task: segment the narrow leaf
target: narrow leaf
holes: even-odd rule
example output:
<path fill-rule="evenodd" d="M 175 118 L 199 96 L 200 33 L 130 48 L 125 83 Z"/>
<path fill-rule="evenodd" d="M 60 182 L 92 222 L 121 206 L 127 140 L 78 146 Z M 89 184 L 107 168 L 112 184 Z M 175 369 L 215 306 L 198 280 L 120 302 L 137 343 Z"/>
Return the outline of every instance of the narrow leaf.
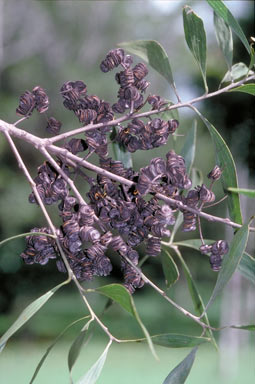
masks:
<path fill-rule="evenodd" d="M 255 259 L 251 256 L 248 253 L 244 252 L 239 264 L 238 265 L 238 270 L 245 278 L 249 280 L 254 284 L 255 284 Z M 194 249 L 198 251 L 199 251 L 199 247 L 201 246 L 201 240 L 199 239 L 193 239 L 191 240 L 186 240 L 178 242 L 173 243 L 173 245 L 182 246 Z M 216 241 L 212 240 L 204 239 L 205 244 L 209 245 Z"/>
<path fill-rule="evenodd" d="M 179 272 L 176 264 L 168 251 L 164 249 L 161 254 L 162 261 L 162 265 L 165 278 L 167 287 L 169 288 L 172 285 L 179 279 Z"/>
<path fill-rule="evenodd" d="M 95 291 L 100 293 L 106 296 L 119 304 L 135 318 L 139 324 L 147 340 L 150 349 L 153 355 L 156 359 L 158 359 L 150 336 L 146 328 L 142 322 L 135 306 L 133 298 L 125 287 L 119 284 L 111 284 L 109 285 L 103 286 L 96 289 Z"/>
<path fill-rule="evenodd" d="M 203 343 L 212 341 L 209 339 L 211 338 L 193 336 L 178 334 L 173 334 L 169 333 L 167 334 L 153 335 L 151 338 L 155 344 L 169 348 L 179 348 L 194 347 Z"/>
<path fill-rule="evenodd" d="M 180 155 L 185 159 L 185 163 L 187 174 L 190 175 L 191 169 L 193 165 L 195 157 L 196 149 L 196 145 L 197 125 L 197 121 L 198 120 L 194 119 L 191 127 L 186 135 L 184 144 L 180 152 Z"/>
<path fill-rule="evenodd" d="M 245 251 L 238 266 L 238 269 L 241 274 L 247 279 L 254 284 L 255 284 L 255 259 L 247 253 Z"/>
<path fill-rule="evenodd" d="M 224 19 L 215 12 L 214 13 L 214 24 L 217 41 L 227 63 L 229 70 L 231 70 L 233 57 L 233 41 L 231 28 L 229 26 L 224 20 Z"/>
<path fill-rule="evenodd" d="M 206 80 L 206 36 L 202 19 L 197 16 L 194 12 L 189 6 L 185 6 L 183 10 L 183 21 L 184 27 L 185 37 L 187 44 L 197 63 L 201 72 L 206 92 L 208 92 L 208 88 Z"/>
<path fill-rule="evenodd" d="M 84 343 L 85 339 L 85 338 L 87 335 L 87 331 L 92 320 L 94 319 L 90 319 L 85 325 L 82 329 L 77 337 L 76 337 L 71 346 L 68 353 L 68 363 L 69 373 L 71 374 L 72 367 L 73 367 L 80 353 L 80 351 Z"/>
<path fill-rule="evenodd" d="M 166 378 L 163 383 L 164 384 L 183 384 L 186 380 L 189 374 L 193 364 L 197 350 L 198 347 L 194 347 L 191 351 L 182 362 L 173 369 Z"/>
<path fill-rule="evenodd" d="M 233 325 L 229 327 L 231 328 L 238 329 L 242 330 L 255 331 L 255 326 L 253 323 L 252 325 L 247 325 L 237 326 Z"/>
<path fill-rule="evenodd" d="M 219 295 L 230 279 L 235 271 L 241 259 L 247 243 L 249 232 L 249 228 L 248 224 L 244 224 L 237 232 L 233 238 L 232 243 L 231 241 L 230 248 L 228 254 L 224 256 L 221 269 L 219 272 L 217 280 L 214 289 L 207 305 L 206 309 L 214 302 L 215 298 Z"/>
<path fill-rule="evenodd" d="M 115 160 L 120 161 L 121 161 L 125 168 L 128 168 L 133 167 L 132 156 L 130 152 L 126 150 L 126 148 L 120 143 L 114 142 L 114 138 L 116 137 L 117 133 L 116 129 L 114 126 L 113 131 L 111 137 L 112 142 L 112 146 Z"/>
<path fill-rule="evenodd" d="M 240 79 L 248 75 L 252 75 L 254 72 L 250 70 L 249 69 L 244 63 L 240 62 L 235 64 L 234 64 L 230 70 L 226 72 L 226 73 L 221 81 L 221 84 L 227 82 L 235 81 Z"/>
<path fill-rule="evenodd" d="M 168 56 L 165 50 L 157 41 L 151 40 L 137 40 L 135 41 L 123 42 L 118 45 L 126 50 L 131 53 L 136 55 L 141 58 L 159 73 L 166 79 L 173 88 L 176 94 L 176 89 L 169 60 Z"/>
<path fill-rule="evenodd" d="M 45 353 L 42 357 L 38 364 L 29 384 L 32 384 L 34 381 L 39 371 L 47 357 L 50 352 L 56 344 L 67 331 L 70 328 L 77 323 L 89 317 L 90 316 L 86 316 L 84 317 L 79 319 L 73 322 L 66 327 L 55 339 L 50 345 L 47 349 Z"/>
<path fill-rule="evenodd" d="M 250 55 L 250 47 L 245 35 L 237 20 L 236 20 L 232 14 L 226 6 L 221 0 L 207 0 L 208 4 L 212 7 L 218 16 L 222 17 L 227 24 L 228 24 L 240 39 L 244 45 Z"/>
<path fill-rule="evenodd" d="M 227 192 L 228 188 L 231 187 L 238 188 L 237 176 L 235 163 L 231 153 L 227 145 L 224 140 L 214 126 L 194 107 L 192 108 L 200 117 L 203 121 L 207 127 L 210 133 L 213 142 L 215 147 L 216 164 L 218 164 L 223 171 L 221 178 L 223 189 Z M 238 194 L 233 194 L 228 192 L 228 197 L 227 201 L 229 212 L 230 217 L 233 221 L 237 223 L 242 224 L 242 217 L 240 205 L 240 200 Z"/>
<path fill-rule="evenodd" d="M 252 84 L 248 84 L 242 85 L 236 88 L 231 89 L 231 92 L 243 92 L 254 96 L 255 94 L 255 85 L 253 82 Z"/>
<path fill-rule="evenodd" d="M 112 342 L 111 340 L 106 347 L 104 351 L 97 361 L 95 363 L 90 369 L 77 383 L 78 384 L 95 384 L 100 375 L 104 365 L 108 352 L 109 349 Z"/>
<path fill-rule="evenodd" d="M 0 353 L 3 350 L 8 340 L 36 313 L 37 313 L 42 306 L 46 303 L 59 288 L 68 283 L 69 283 L 69 280 L 66 280 L 43 295 L 41 296 L 25 308 L 22 312 L 18 318 L 13 324 L 5 333 L 0 339 Z"/>
<path fill-rule="evenodd" d="M 179 250 L 175 248 L 173 248 L 175 251 L 182 265 L 184 273 L 187 283 L 190 294 L 193 304 L 195 311 L 199 314 L 197 315 L 201 315 L 203 314 L 205 310 L 205 306 L 203 302 L 202 298 L 196 285 L 188 266 L 182 256 Z M 212 332 L 210 328 L 209 327 L 206 331 L 215 347 L 218 348 L 214 337 Z M 206 324 L 210 326 L 209 320 L 207 315 L 205 312 L 204 316 L 204 320 Z"/>

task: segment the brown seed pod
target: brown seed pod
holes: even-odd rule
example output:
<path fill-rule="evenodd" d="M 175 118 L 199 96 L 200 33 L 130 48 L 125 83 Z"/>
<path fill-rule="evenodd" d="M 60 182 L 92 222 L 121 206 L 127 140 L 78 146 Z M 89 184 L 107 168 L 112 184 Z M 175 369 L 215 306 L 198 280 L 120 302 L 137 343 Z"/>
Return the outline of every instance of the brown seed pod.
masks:
<path fill-rule="evenodd" d="M 217 165 L 209 172 L 210 173 L 206 176 L 210 179 L 214 181 L 219 180 L 222 174 L 222 171 L 218 165 Z"/>
<path fill-rule="evenodd" d="M 46 93 L 42 87 L 38 86 L 34 87 L 36 88 L 33 88 L 32 92 L 34 96 L 36 105 L 36 108 L 39 113 L 43 113 L 47 111 L 49 106 L 49 102 L 48 97 Z"/>
<path fill-rule="evenodd" d="M 31 115 L 36 105 L 34 95 L 29 91 L 25 91 L 25 93 L 20 96 L 19 105 L 16 110 L 16 113 L 19 115 L 23 116 L 27 116 Z"/>
<path fill-rule="evenodd" d="M 53 117 L 50 117 L 48 120 L 46 128 L 47 131 L 52 134 L 58 134 L 60 131 L 62 124 L 62 123 Z"/>

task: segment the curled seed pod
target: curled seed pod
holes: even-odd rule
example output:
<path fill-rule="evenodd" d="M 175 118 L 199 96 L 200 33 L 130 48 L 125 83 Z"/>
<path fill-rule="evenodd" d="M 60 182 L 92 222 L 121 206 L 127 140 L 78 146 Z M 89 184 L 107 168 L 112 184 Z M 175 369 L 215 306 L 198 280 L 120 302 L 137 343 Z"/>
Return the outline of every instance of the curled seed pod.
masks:
<path fill-rule="evenodd" d="M 199 199 L 203 202 L 213 202 L 215 199 L 215 194 L 211 191 L 203 184 L 202 185 L 202 186 L 197 188 L 199 195 Z"/>
<path fill-rule="evenodd" d="M 121 114 L 125 112 L 125 111 L 128 107 L 128 105 L 126 105 L 126 101 L 124 100 L 119 100 L 118 102 L 112 105 L 112 110 L 117 113 L 121 113 Z"/>
<path fill-rule="evenodd" d="M 77 201 L 75 197 L 71 196 L 67 196 L 64 201 L 63 208 L 63 210 L 67 210 L 71 211 L 74 206 L 76 205 Z"/>
<path fill-rule="evenodd" d="M 78 215 L 79 221 L 79 225 L 81 226 L 85 225 L 92 226 L 92 225 L 94 222 L 94 216 L 95 214 L 93 208 L 92 208 L 88 205 L 81 205 L 79 209 Z"/>
<path fill-rule="evenodd" d="M 144 91 L 150 86 L 150 82 L 149 82 L 144 79 L 143 79 L 139 81 L 136 81 L 135 83 L 135 87 L 142 92 L 146 92 Z"/>
<path fill-rule="evenodd" d="M 221 267 L 222 259 L 220 254 L 212 254 L 209 259 L 211 267 L 213 270 L 213 271 L 217 272 L 219 271 Z"/>
<path fill-rule="evenodd" d="M 101 235 L 100 234 L 98 230 L 91 226 L 85 226 L 87 225 L 80 227 L 80 237 L 82 241 L 95 243 L 95 242 L 99 241 Z"/>
<path fill-rule="evenodd" d="M 34 96 L 36 105 L 36 108 L 39 113 L 43 113 L 47 111 L 49 106 L 49 102 L 48 97 L 44 89 L 39 86 L 35 86 L 37 87 L 33 88 L 32 92 Z"/>
<path fill-rule="evenodd" d="M 110 245 L 113 249 L 121 254 L 126 254 L 127 250 L 128 250 L 128 246 L 127 245 L 124 241 L 120 236 L 114 236 L 111 241 Z"/>
<path fill-rule="evenodd" d="M 170 134 L 173 134 L 179 126 L 179 121 L 175 119 L 172 119 L 168 121 L 168 125 Z"/>
<path fill-rule="evenodd" d="M 46 128 L 47 131 L 52 134 L 58 134 L 61 128 L 62 124 L 62 123 L 53 117 L 50 117 L 48 120 Z"/>
<path fill-rule="evenodd" d="M 111 243 L 113 235 L 111 235 L 113 234 L 109 231 L 105 233 L 101 236 L 100 241 L 100 243 L 105 246 L 108 247 L 109 244 Z"/>
<path fill-rule="evenodd" d="M 65 221 L 63 225 L 63 229 L 64 233 L 68 236 L 75 234 L 78 235 L 80 230 L 78 222 L 76 220 L 72 218 L 72 219 Z"/>
<path fill-rule="evenodd" d="M 27 116 L 31 115 L 36 105 L 34 95 L 29 91 L 25 91 L 25 93 L 20 96 L 19 105 L 16 110 L 16 113 L 19 115 L 23 116 Z"/>
<path fill-rule="evenodd" d="M 125 69 L 125 70 L 120 72 L 115 75 L 115 78 L 118 84 L 123 88 L 125 88 L 134 84 L 134 75 L 132 69 Z"/>
<path fill-rule="evenodd" d="M 76 155 L 77 153 L 85 151 L 88 147 L 85 141 L 86 140 L 73 138 L 70 141 L 65 144 L 65 148 L 72 153 Z"/>
<path fill-rule="evenodd" d="M 105 73 L 111 70 L 115 67 L 116 67 L 122 63 L 124 59 L 124 50 L 122 49 L 115 49 L 110 51 L 109 51 L 107 55 L 105 60 L 102 61 L 100 65 L 100 69 Z"/>
<path fill-rule="evenodd" d="M 91 259 L 93 259 L 97 257 L 101 257 L 104 256 L 105 250 L 106 252 L 107 247 L 98 242 L 94 244 L 87 250 L 87 256 Z"/>
<path fill-rule="evenodd" d="M 166 166 L 166 168 L 167 174 L 172 185 L 182 189 L 189 189 L 191 186 L 191 181 L 188 177 L 187 173 L 186 172 L 185 161 L 183 157 L 175 153 L 173 149 L 166 154 L 167 159 Z"/>
<path fill-rule="evenodd" d="M 157 217 L 159 220 L 159 222 L 165 225 L 171 225 L 175 224 L 175 217 L 172 210 L 168 205 L 164 204 L 165 205 L 162 205 L 160 210 L 157 213 Z"/>
<path fill-rule="evenodd" d="M 124 89 L 124 98 L 127 100 L 132 100 L 134 101 L 139 100 L 140 96 L 140 94 L 137 88 L 133 86 L 129 86 Z"/>
<path fill-rule="evenodd" d="M 185 232 L 193 231 L 196 230 L 196 221 L 197 215 L 194 214 L 190 212 L 186 211 L 184 211 L 183 214 L 183 225 L 182 230 Z"/>
<path fill-rule="evenodd" d="M 151 232 L 153 236 L 158 237 L 160 238 L 165 236 L 170 237 L 171 233 L 169 230 L 158 224 L 159 225 L 152 225 L 151 228 Z"/>
<path fill-rule="evenodd" d="M 204 244 L 202 245 L 201 245 L 199 249 L 202 254 L 207 254 L 211 253 L 211 250 L 212 246 L 210 245 Z"/>
<path fill-rule="evenodd" d="M 131 265 L 128 264 L 127 263 L 123 269 L 123 270 L 125 285 L 130 292 L 134 292 L 134 288 L 140 288 L 144 285 L 144 281 L 142 279 L 140 275 Z"/>
<path fill-rule="evenodd" d="M 163 177 L 163 176 L 166 172 L 166 166 L 165 162 L 162 158 L 158 157 L 154 158 L 150 161 L 150 168 L 155 178 L 156 177 Z"/>
<path fill-rule="evenodd" d="M 218 165 L 217 164 L 207 176 L 210 179 L 214 181 L 219 180 L 222 174 L 222 171 Z"/>
<path fill-rule="evenodd" d="M 155 257 L 159 255 L 161 251 L 161 243 L 160 238 L 156 237 L 150 237 L 147 241 L 146 251 L 147 255 Z"/>
<path fill-rule="evenodd" d="M 228 253 L 229 249 L 228 243 L 227 242 L 223 240 L 219 240 L 212 244 L 212 247 L 211 252 L 214 254 L 219 253 L 220 255 L 224 255 Z"/>
<path fill-rule="evenodd" d="M 125 68 L 130 68 L 130 67 L 133 63 L 133 59 L 131 55 L 125 55 L 124 58 L 123 63 L 122 63 Z"/>
<path fill-rule="evenodd" d="M 133 73 L 135 77 L 137 80 L 141 80 L 148 74 L 148 70 L 146 65 L 143 63 L 138 63 L 133 69 Z"/>
<path fill-rule="evenodd" d="M 150 95 L 147 100 L 150 105 L 152 105 L 152 110 L 158 109 L 162 106 L 168 103 L 164 100 L 164 99 L 157 95 Z"/>
<path fill-rule="evenodd" d="M 102 256 L 96 256 L 94 260 L 93 259 L 94 269 L 94 274 L 98 276 L 108 276 L 112 270 L 112 265 L 110 259 L 104 255 Z"/>
<path fill-rule="evenodd" d="M 75 111 L 75 113 L 81 123 L 88 124 L 95 120 L 97 117 L 97 112 L 95 110 L 91 109 L 79 109 Z"/>

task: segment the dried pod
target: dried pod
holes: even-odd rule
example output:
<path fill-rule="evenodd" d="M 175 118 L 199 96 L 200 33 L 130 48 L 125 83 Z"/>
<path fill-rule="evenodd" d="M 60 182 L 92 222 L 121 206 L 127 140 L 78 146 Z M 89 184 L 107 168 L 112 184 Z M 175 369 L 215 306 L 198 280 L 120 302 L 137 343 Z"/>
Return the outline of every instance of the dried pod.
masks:
<path fill-rule="evenodd" d="M 212 246 L 210 245 L 204 244 L 202 245 L 201 245 L 199 249 L 202 254 L 207 254 L 211 253 L 211 250 Z"/>
<path fill-rule="evenodd" d="M 218 165 L 217 164 L 207 176 L 210 179 L 214 181 L 219 180 L 222 174 L 222 171 Z"/>
<path fill-rule="evenodd" d="M 147 100 L 150 105 L 152 105 L 152 110 L 159 109 L 160 109 L 160 107 L 168 103 L 164 100 L 164 99 L 157 95 L 150 95 Z"/>
<path fill-rule="evenodd" d="M 116 80 L 119 85 L 123 88 L 125 88 L 134 84 L 135 79 L 134 78 L 133 70 L 128 68 L 121 72 L 116 74 L 115 77 Z"/>
<path fill-rule="evenodd" d="M 212 244 L 212 247 L 211 252 L 214 254 L 219 253 L 217 254 L 223 255 L 227 254 L 229 250 L 229 248 L 228 243 L 224 240 L 219 240 Z"/>
<path fill-rule="evenodd" d="M 20 96 L 19 105 L 16 111 L 17 114 L 23 116 L 27 116 L 31 115 L 36 105 L 34 95 L 29 91 L 25 91 L 25 93 Z"/>
<path fill-rule="evenodd" d="M 76 155 L 77 153 L 85 151 L 88 147 L 85 141 L 86 140 L 73 138 L 70 141 L 65 144 L 65 148 L 72 153 Z"/>
<path fill-rule="evenodd" d="M 122 49 L 115 49 L 110 51 L 109 51 L 107 55 L 105 60 L 102 61 L 100 65 L 100 69 L 105 73 L 111 70 L 115 67 L 116 67 L 122 63 L 124 59 L 124 50 Z"/>
<path fill-rule="evenodd" d="M 197 215 L 194 214 L 188 211 L 184 211 L 183 214 L 183 225 L 182 230 L 185 232 L 193 231 L 196 230 L 196 221 Z"/>
<path fill-rule="evenodd" d="M 92 226 L 94 222 L 94 216 L 95 214 L 93 208 L 92 208 L 88 205 L 81 205 L 79 208 L 78 216 L 79 218 L 79 225 L 82 226 L 86 225 L 88 226 Z"/>
<path fill-rule="evenodd" d="M 195 188 L 198 190 L 199 195 L 199 199 L 203 202 L 213 202 L 215 199 L 215 194 L 211 191 L 203 184 L 201 185 L 203 186 Z"/>
<path fill-rule="evenodd" d="M 48 120 L 46 128 L 47 131 L 52 134 L 58 134 L 60 131 L 62 124 L 62 123 L 53 117 L 50 117 Z"/>
<path fill-rule="evenodd" d="M 161 242 L 160 238 L 156 237 L 150 237 L 147 241 L 146 251 L 147 255 L 155 257 L 159 255 L 161 251 Z"/>
<path fill-rule="evenodd" d="M 98 230 L 91 226 L 85 226 L 87 225 L 80 227 L 80 237 L 82 241 L 95 243 L 95 242 L 99 241 L 101 235 L 100 234 Z"/>
<path fill-rule="evenodd" d="M 209 259 L 211 267 L 213 270 L 213 271 L 217 272 L 219 271 L 221 267 L 222 259 L 220 254 L 212 254 Z"/>
<path fill-rule="evenodd" d="M 43 113 L 47 111 L 49 106 L 49 102 L 48 97 L 44 89 L 39 86 L 36 86 L 32 91 L 33 94 L 35 99 L 36 107 L 36 108 L 39 113 Z"/>
<path fill-rule="evenodd" d="M 143 63 L 138 63 L 133 69 L 133 73 L 136 80 L 140 81 L 141 80 L 146 76 L 147 76 L 148 72 L 147 66 Z"/>

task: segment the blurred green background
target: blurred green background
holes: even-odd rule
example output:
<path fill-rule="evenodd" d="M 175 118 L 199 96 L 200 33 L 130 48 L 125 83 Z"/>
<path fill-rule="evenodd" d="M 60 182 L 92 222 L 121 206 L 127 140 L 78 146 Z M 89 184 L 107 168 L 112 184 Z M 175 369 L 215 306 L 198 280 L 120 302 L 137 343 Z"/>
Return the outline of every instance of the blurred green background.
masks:
<path fill-rule="evenodd" d="M 184 101 L 203 94 L 203 84 L 197 67 L 185 43 L 182 21 L 182 6 L 188 3 L 203 20 L 207 36 L 207 70 L 209 90 L 216 91 L 227 68 L 217 44 L 213 28 L 213 14 L 207 3 L 202 1 L 49 1 L 0 0 L 0 118 L 14 123 L 18 118 L 15 112 L 20 94 L 40 84 L 46 90 L 51 102 L 49 114 L 62 121 L 64 131 L 80 126 L 71 112 L 64 109 L 59 91 L 62 84 L 69 80 L 82 80 L 87 84 L 88 92 L 112 103 L 116 101 L 117 86 L 113 73 L 103 74 L 98 67 L 106 53 L 120 42 L 139 39 L 151 39 L 159 41 L 168 53 L 178 91 Z M 5 384 L 28 383 L 39 360 L 49 344 L 66 325 L 87 313 L 74 287 L 68 286 L 59 291 L 12 339 L 0 357 L 0 382 Z M 21 239 L 9 243 L 0 250 L 0 334 L 4 333 L 27 304 L 63 280 L 64 276 L 56 271 L 54 261 L 45 266 L 25 266 L 19 256 L 26 243 Z M 199 103 L 197 106 L 216 127 L 229 145 L 236 161 L 240 187 L 255 188 L 255 156 L 254 111 L 250 95 L 231 93 Z M 219 354 L 211 347 L 202 345 L 187 383 L 193 383 L 252 383 L 255 379 L 254 357 L 254 338 L 249 333 L 227 330 L 218 334 L 220 349 Z M 5 141 L 0 139 L 0 240 L 46 224 L 38 207 L 28 203 L 29 187 Z M 112 346 L 99 383 L 161 383 L 173 367 L 187 354 L 188 350 L 173 350 L 157 348 L 161 362 L 155 362 L 145 344 L 125 344 Z M 208 312 L 213 325 L 255 323 L 254 288 L 236 272 L 222 296 Z M 149 288 L 145 287 L 135 293 L 134 299 L 140 314 L 150 333 L 174 332 L 199 335 L 200 329 L 173 309 Z M 52 352 L 38 376 L 36 383 L 68 383 L 68 376 L 66 358 L 68 347 L 83 325 L 79 324 L 70 330 Z M 184 255 L 205 301 L 210 297 L 217 275 L 210 270 L 207 260 L 197 252 L 183 251 Z M 138 325 L 115 304 L 104 316 L 104 321 L 115 335 L 126 339 L 141 336 Z M 198 121 L 197 151 L 195 165 L 205 176 L 214 166 L 214 152 L 207 129 Z M 93 339 L 84 349 L 74 370 L 74 378 L 80 377 L 103 351 L 106 341 L 101 331 L 96 328 Z M 227 5 L 239 22 L 248 38 L 254 33 L 254 1 L 227 1 Z M 164 156 L 174 145 L 177 152 L 182 146 L 186 136 L 180 136 L 174 144 L 171 138 L 166 146 L 146 153 L 142 152 L 133 154 L 134 169 L 147 165 L 151 157 Z M 152 83 L 148 92 L 176 101 L 167 83 L 151 68 L 147 79 Z M 184 277 L 181 272 L 179 283 L 170 289 L 171 298 L 193 312 Z M 29 145 L 15 141 L 33 175 L 43 160 Z M 231 240 L 232 231 L 219 225 L 203 222 L 203 231 L 206 238 Z M 45 117 L 36 114 L 19 126 L 45 138 Z M 160 261 L 152 259 L 145 264 L 143 271 L 163 288 L 163 274 Z M 192 112 L 181 108 L 179 133 L 185 135 L 195 117 Z M 249 65 L 249 58 L 243 46 L 234 35 L 234 64 L 241 61 Z M 99 278 L 84 286 L 104 285 L 111 282 L 122 282 L 117 264 L 110 278 Z M 246 197 L 242 202 L 244 218 L 248 219 L 255 209 Z M 90 300 L 98 314 L 102 310 L 105 300 L 91 295 Z M 227 216 L 226 207 L 224 203 L 207 211 L 222 216 Z M 198 233 L 186 234 L 179 232 L 177 239 L 198 238 Z M 218 184 L 215 189 L 218 200 L 224 194 Z M 254 255 L 254 238 L 248 244 L 248 251 Z M 57 223 L 58 219 L 54 208 L 50 210 Z M 81 184 L 82 194 L 86 193 L 87 187 Z"/>

